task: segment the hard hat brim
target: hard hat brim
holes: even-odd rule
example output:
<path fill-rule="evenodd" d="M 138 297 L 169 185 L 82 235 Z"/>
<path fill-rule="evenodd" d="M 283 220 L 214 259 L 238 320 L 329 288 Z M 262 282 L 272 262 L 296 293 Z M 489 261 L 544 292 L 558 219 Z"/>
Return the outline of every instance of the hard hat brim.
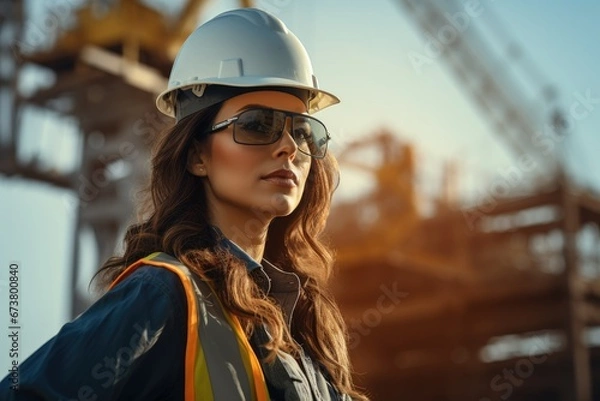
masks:
<path fill-rule="evenodd" d="M 292 88 L 306 90 L 310 93 L 307 109 L 309 114 L 313 114 L 335 104 L 340 103 L 340 98 L 327 91 L 309 86 L 299 85 L 297 81 L 292 81 L 287 79 L 271 77 L 258 78 L 254 77 L 251 85 L 248 84 L 247 77 L 230 77 L 225 84 L 222 79 L 208 80 L 203 80 L 203 84 L 208 85 L 215 85 L 243 88 L 278 87 Z M 182 83 L 166 90 L 159 94 L 156 100 L 156 107 L 165 115 L 175 118 L 174 105 L 175 94 L 177 90 L 184 90 L 192 88 L 197 83 Z"/>

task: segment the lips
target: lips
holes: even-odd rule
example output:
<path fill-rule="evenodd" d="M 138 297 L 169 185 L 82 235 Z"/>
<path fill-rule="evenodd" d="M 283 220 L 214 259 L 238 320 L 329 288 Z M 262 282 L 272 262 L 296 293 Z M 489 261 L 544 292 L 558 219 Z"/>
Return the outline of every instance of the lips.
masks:
<path fill-rule="evenodd" d="M 281 169 L 274 171 L 265 176 L 261 178 L 267 180 L 271 179 L 274 180 L 289 181 L 293 182 L 294 185 L 298 185 L 298 179 L 296 175 L 293 171 L 286 169 Z"/>

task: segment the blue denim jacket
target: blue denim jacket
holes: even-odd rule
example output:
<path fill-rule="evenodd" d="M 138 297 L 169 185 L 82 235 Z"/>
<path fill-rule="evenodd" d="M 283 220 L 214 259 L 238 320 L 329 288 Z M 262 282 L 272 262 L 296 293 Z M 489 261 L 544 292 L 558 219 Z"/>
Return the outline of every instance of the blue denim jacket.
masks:
<path fill-rule="evenodd" d="M 184 290 L 177 276 L 168 270 L 150 266 L 142 266 L 107 293 L 76 319 L 64 325 L 58 333 L 19 365 L 18 390 L 14 390 L 9 375 L 0 382 L 0 400 L 58 400 L 62 401 L 143 400 L 184 400 L 184 367 L 186 336 L 187 310 Z M 264 260 L 262 265 L 253 260 L 232 242 L 223 239 L 221 245 L 246 262 L 249 272 L 266 291 L 280 303 L 289 322 L 299 294 L 299 279 L 294 274 L 282 271 Z M 299 391 L 302 400 L 348 400 L 349 398 L 338 395 L 319 368 L 304 354 L 299 365 L 293 357 L 280 358 Z M 277 386 L 277 379 L 264 371 L 272 400 L 287 400 L 286 392 Z"/>

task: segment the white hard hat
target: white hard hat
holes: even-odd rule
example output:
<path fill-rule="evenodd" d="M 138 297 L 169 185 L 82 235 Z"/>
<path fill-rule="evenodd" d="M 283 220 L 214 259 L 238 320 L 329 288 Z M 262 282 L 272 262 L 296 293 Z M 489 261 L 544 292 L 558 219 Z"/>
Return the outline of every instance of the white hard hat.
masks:
<path fill-rule="evenodd" d="M 183 114 L 177 111 L 178 95 L 186 92 L 185 104 L 193 103 L 192 98 L 201 100 L 207 89 L 217 85 L 235 94 L 242 90 L 256 90 L 264 87 L 275 88 L 290 91 L 305 90 L 308 112 L 312 113 L 339 102 L 338 98 L 332 94 L 318 88 L 317 78 L 313 74 L 311 61 L 304 47 L 297 37 L 276 17 L 262 10 L 251 8 L 243 8 L 222 13 L 197 28 L 184 42 L 175 59 L 170 75 L 167 89 L 159 95 L 156 101 L 157 108 L 166 115 L 180 119 L 206 106 L 206 102 L 200 102 L 198 106 L 190 108 Z"/>

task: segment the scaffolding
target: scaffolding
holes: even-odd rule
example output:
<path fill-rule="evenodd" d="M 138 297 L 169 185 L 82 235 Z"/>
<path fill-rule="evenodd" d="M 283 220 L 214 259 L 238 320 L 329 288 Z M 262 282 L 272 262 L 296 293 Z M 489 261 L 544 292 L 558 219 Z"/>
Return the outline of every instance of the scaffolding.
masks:
<path fill-rule="evenodd" d="M 600 266 L 598 254 L 583 254 L 578 241 L 584 231 L 591 230 L 595 247 L 599 243 L 600 196 L 574 186 L 558 157 L 542 157 L 531 142 L 536 122 L 506 89 L 513 84 L 502 81 L 490 70 L 484 42 L 460 34 L 441 55 L 478 109 L 517 155 L 529 154 L 549 173 L 529 194 L 495 196 L 493 204 L 475 204 L 459 210 L 455 187 L 456 171 L 450 165 L 445 173 L 446 181 L 432 216 L 420 215 L 414 182 L 415 152 L 411 145 L 400 143 L 392 132 L 376 132 L 366 140 L 351 144 L 340 154 L 340 164 L 371 173 L 377 185 L 374 192 L 355 202 L 337 205 L 332 211 L 328 230 L 338 251 L 339 272 L 335 282 L 336 293 L 349 324 L 350 344 L 359 380 L 378 399 L 449 400 L 484 399 L 591 401 L 600 394 L 600 352 L 585 339 L 600 323 Z M 154 95 L 164 87 L 175 53 L 194 26 L 205 1 L 187 1 L 177 15 L 169 18 L 140 1 L 87 2 L 82 8 L 71 8 L 76 25 L 64 28 L 49 49 L 32 49 L 19 46 L 25 20 L 22 1 L 1 1 L 0 46 L 0 174 L 17 176 L 72 191 L 77 212 L 71 274 L 73 318 L 92 302 L 85 286 L 80 286 L 79 247 L 81 230 L 90 229 L 94 234 L 98 251 L 97 266 L 111 256 L 123 231 L 135 214 L 132 199 L 140 182 L 147 180 L 149 150 L 155 136 L 170 123 L 154 110 Z M 74 171 L 61 175 L 30 162 L 19 161 L 19 115 L 26 106 L 75 117 L 81 139 L 80 163 Z M 432 1 L 403 0 L 399 2 L 421 29 L 434 35 L 444 23 L 444 12 L 456 10 L 456 2 L 445 2 L 447 9 Z M 57 77 L 53 85 L 26 96 L 19 89 L 20 70 L 27 64 L 41 66 Z M 538 352 L 497 357 L 509 337 L 516 343 L 542 338 Z M 354 152 L 373 145 L 382 157 L 380 165 L 370 166 L 351 158 Z M 554 131 L 566 129 L 561 111 L 555 106 L 549 116 Z"/>

